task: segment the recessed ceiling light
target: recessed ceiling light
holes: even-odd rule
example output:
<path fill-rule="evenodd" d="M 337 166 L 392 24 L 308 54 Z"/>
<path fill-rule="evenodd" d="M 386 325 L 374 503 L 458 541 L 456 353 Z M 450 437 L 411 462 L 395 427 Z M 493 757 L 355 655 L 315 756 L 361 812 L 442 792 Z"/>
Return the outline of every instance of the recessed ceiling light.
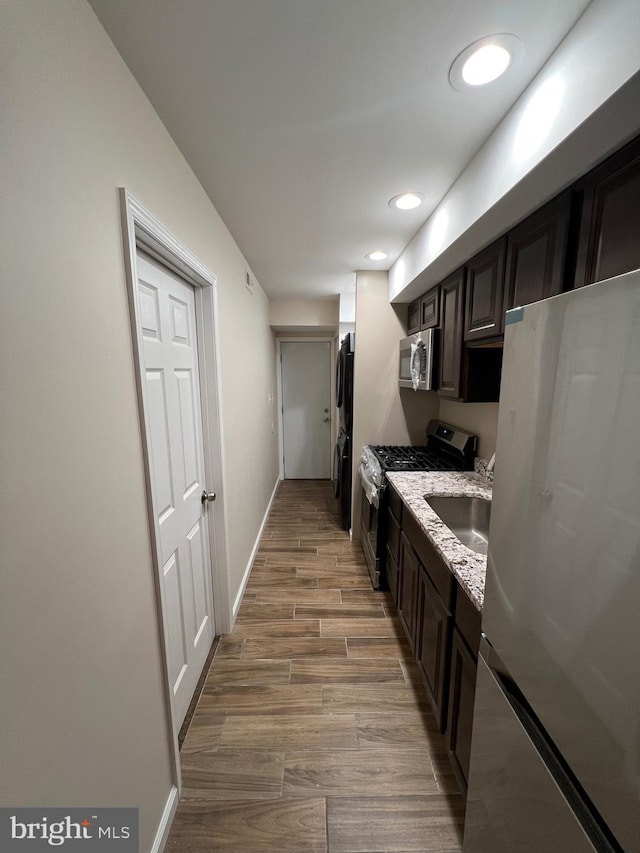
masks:
<path fill-rule="evenodd" d="M 388 254 L 386 252 L 379 250 L 375 250 L 364 255 L 367 260 L 376 261 L 380 261 L 384 260 L 388 258 Z"/>
<path fill-rule="evenodd" d="M 462 51 L 452 64 L 449 74 L 449 79 L 452 86 L 459 91 L 467 91 L 486 84 L 498 79 L 509 67 L 517 64 L 524 53 L 524 47 L 522 43 L 514 34 L 496 34 L 479 40 L 470 45 Z"/>
<path fill-rule="evenodd" d="M 402 210 L 409 210 L 414 209 L 420 206 L 424 200 L 424 196 L 422 194 L 415 192 L 407 192 L 394 196 L 389 202 L 390 207 Z"/>
<path fill-rule="evenodd" d="M 511 58 L 510 53 L 504 48 L 495 44 L 487 44 L 477 50 L 465 61 L 461 72 L 463 80 L 468 84 L 474 86 L 486 84 L 496 79 L 504 73 L 510 64 Z"/>

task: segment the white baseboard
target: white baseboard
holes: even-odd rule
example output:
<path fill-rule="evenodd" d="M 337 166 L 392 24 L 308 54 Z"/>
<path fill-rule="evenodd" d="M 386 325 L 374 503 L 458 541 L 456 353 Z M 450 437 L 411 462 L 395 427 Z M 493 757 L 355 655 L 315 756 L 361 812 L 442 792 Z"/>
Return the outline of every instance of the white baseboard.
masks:
<path fill-rule="evenodd" d="M 252 550 L 240 587 L 232 608 L 232 628 L 235 621 L 250 574 L 255 556 L 259 547 L 265 525 L 280 481 L 280 477 L 278 477 L 273 490 Z"/>
<path fill-rule="evenodd" d="M 178 790 L 176 786 L 172 786 L 156 834 L 150 853 L 161 853 L 164 851 L 175 815 L 177 810 L 179 801 Z"/>

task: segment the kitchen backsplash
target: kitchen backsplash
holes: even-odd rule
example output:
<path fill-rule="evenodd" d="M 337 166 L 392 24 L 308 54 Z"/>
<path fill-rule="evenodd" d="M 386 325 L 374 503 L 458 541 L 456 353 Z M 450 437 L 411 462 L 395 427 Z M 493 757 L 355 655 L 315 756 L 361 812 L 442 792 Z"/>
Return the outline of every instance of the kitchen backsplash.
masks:
<path fill-rule="evenodd" d="M 490 459 L 496 448 L 496 440 L 498 416 L 498 403 L 462 403 L 440 397 L 439 419 L 456 427 L 460 428 L 477 435 L 479 439 L 478 454 L 481 458 Z"/>
<path fill-rule="evenodd" d="M 492 485 L 493 481 L 493 471 L 487 471 L 487 467 L 489 463 L 487 459 L 476 458 L 474 465 L 474 470 L 488 485 Z"/>

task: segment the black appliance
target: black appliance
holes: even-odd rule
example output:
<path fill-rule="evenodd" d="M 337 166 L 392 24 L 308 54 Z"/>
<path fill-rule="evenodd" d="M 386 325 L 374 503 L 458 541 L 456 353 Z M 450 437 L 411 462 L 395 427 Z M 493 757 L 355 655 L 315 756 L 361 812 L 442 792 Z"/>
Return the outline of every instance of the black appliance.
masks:
<path fill-rule="evenodd" d="M 388 491 L 385 473 L 389 471 L 456 471 L 473 470 L 477 449 L 477 437 L 457 428 L 433 419 L 427 427 L 427 446 L 369 446 L 364 449 L 358 470 L 362 486 L 361 543 L 374 589 L 388 589 L 385 567 L 387 535 L 386 523 L 387 519 Z"/>
<path fill-rule="evenodd" d="M 353 398 L 355 333 L 348 333 L 343 340 L 338 353 L 336 375 L 336 403 L 339 415 L 339 431 L 334 456 L 334 493 L 339 502 L 342 528 L 349 530 L 351 523 L 352 461 Z"/>

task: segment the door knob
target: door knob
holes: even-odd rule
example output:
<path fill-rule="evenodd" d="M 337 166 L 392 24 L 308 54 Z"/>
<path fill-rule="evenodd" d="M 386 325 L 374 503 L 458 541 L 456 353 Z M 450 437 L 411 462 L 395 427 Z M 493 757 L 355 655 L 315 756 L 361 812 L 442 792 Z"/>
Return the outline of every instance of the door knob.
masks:
<path fill-rule="evenodd" d="M 201 501 L 203 505 L 207 502 L 212 502 L 216 500 L 216 492 L 208 492 L 204 489 L 201 496 Z"/>

